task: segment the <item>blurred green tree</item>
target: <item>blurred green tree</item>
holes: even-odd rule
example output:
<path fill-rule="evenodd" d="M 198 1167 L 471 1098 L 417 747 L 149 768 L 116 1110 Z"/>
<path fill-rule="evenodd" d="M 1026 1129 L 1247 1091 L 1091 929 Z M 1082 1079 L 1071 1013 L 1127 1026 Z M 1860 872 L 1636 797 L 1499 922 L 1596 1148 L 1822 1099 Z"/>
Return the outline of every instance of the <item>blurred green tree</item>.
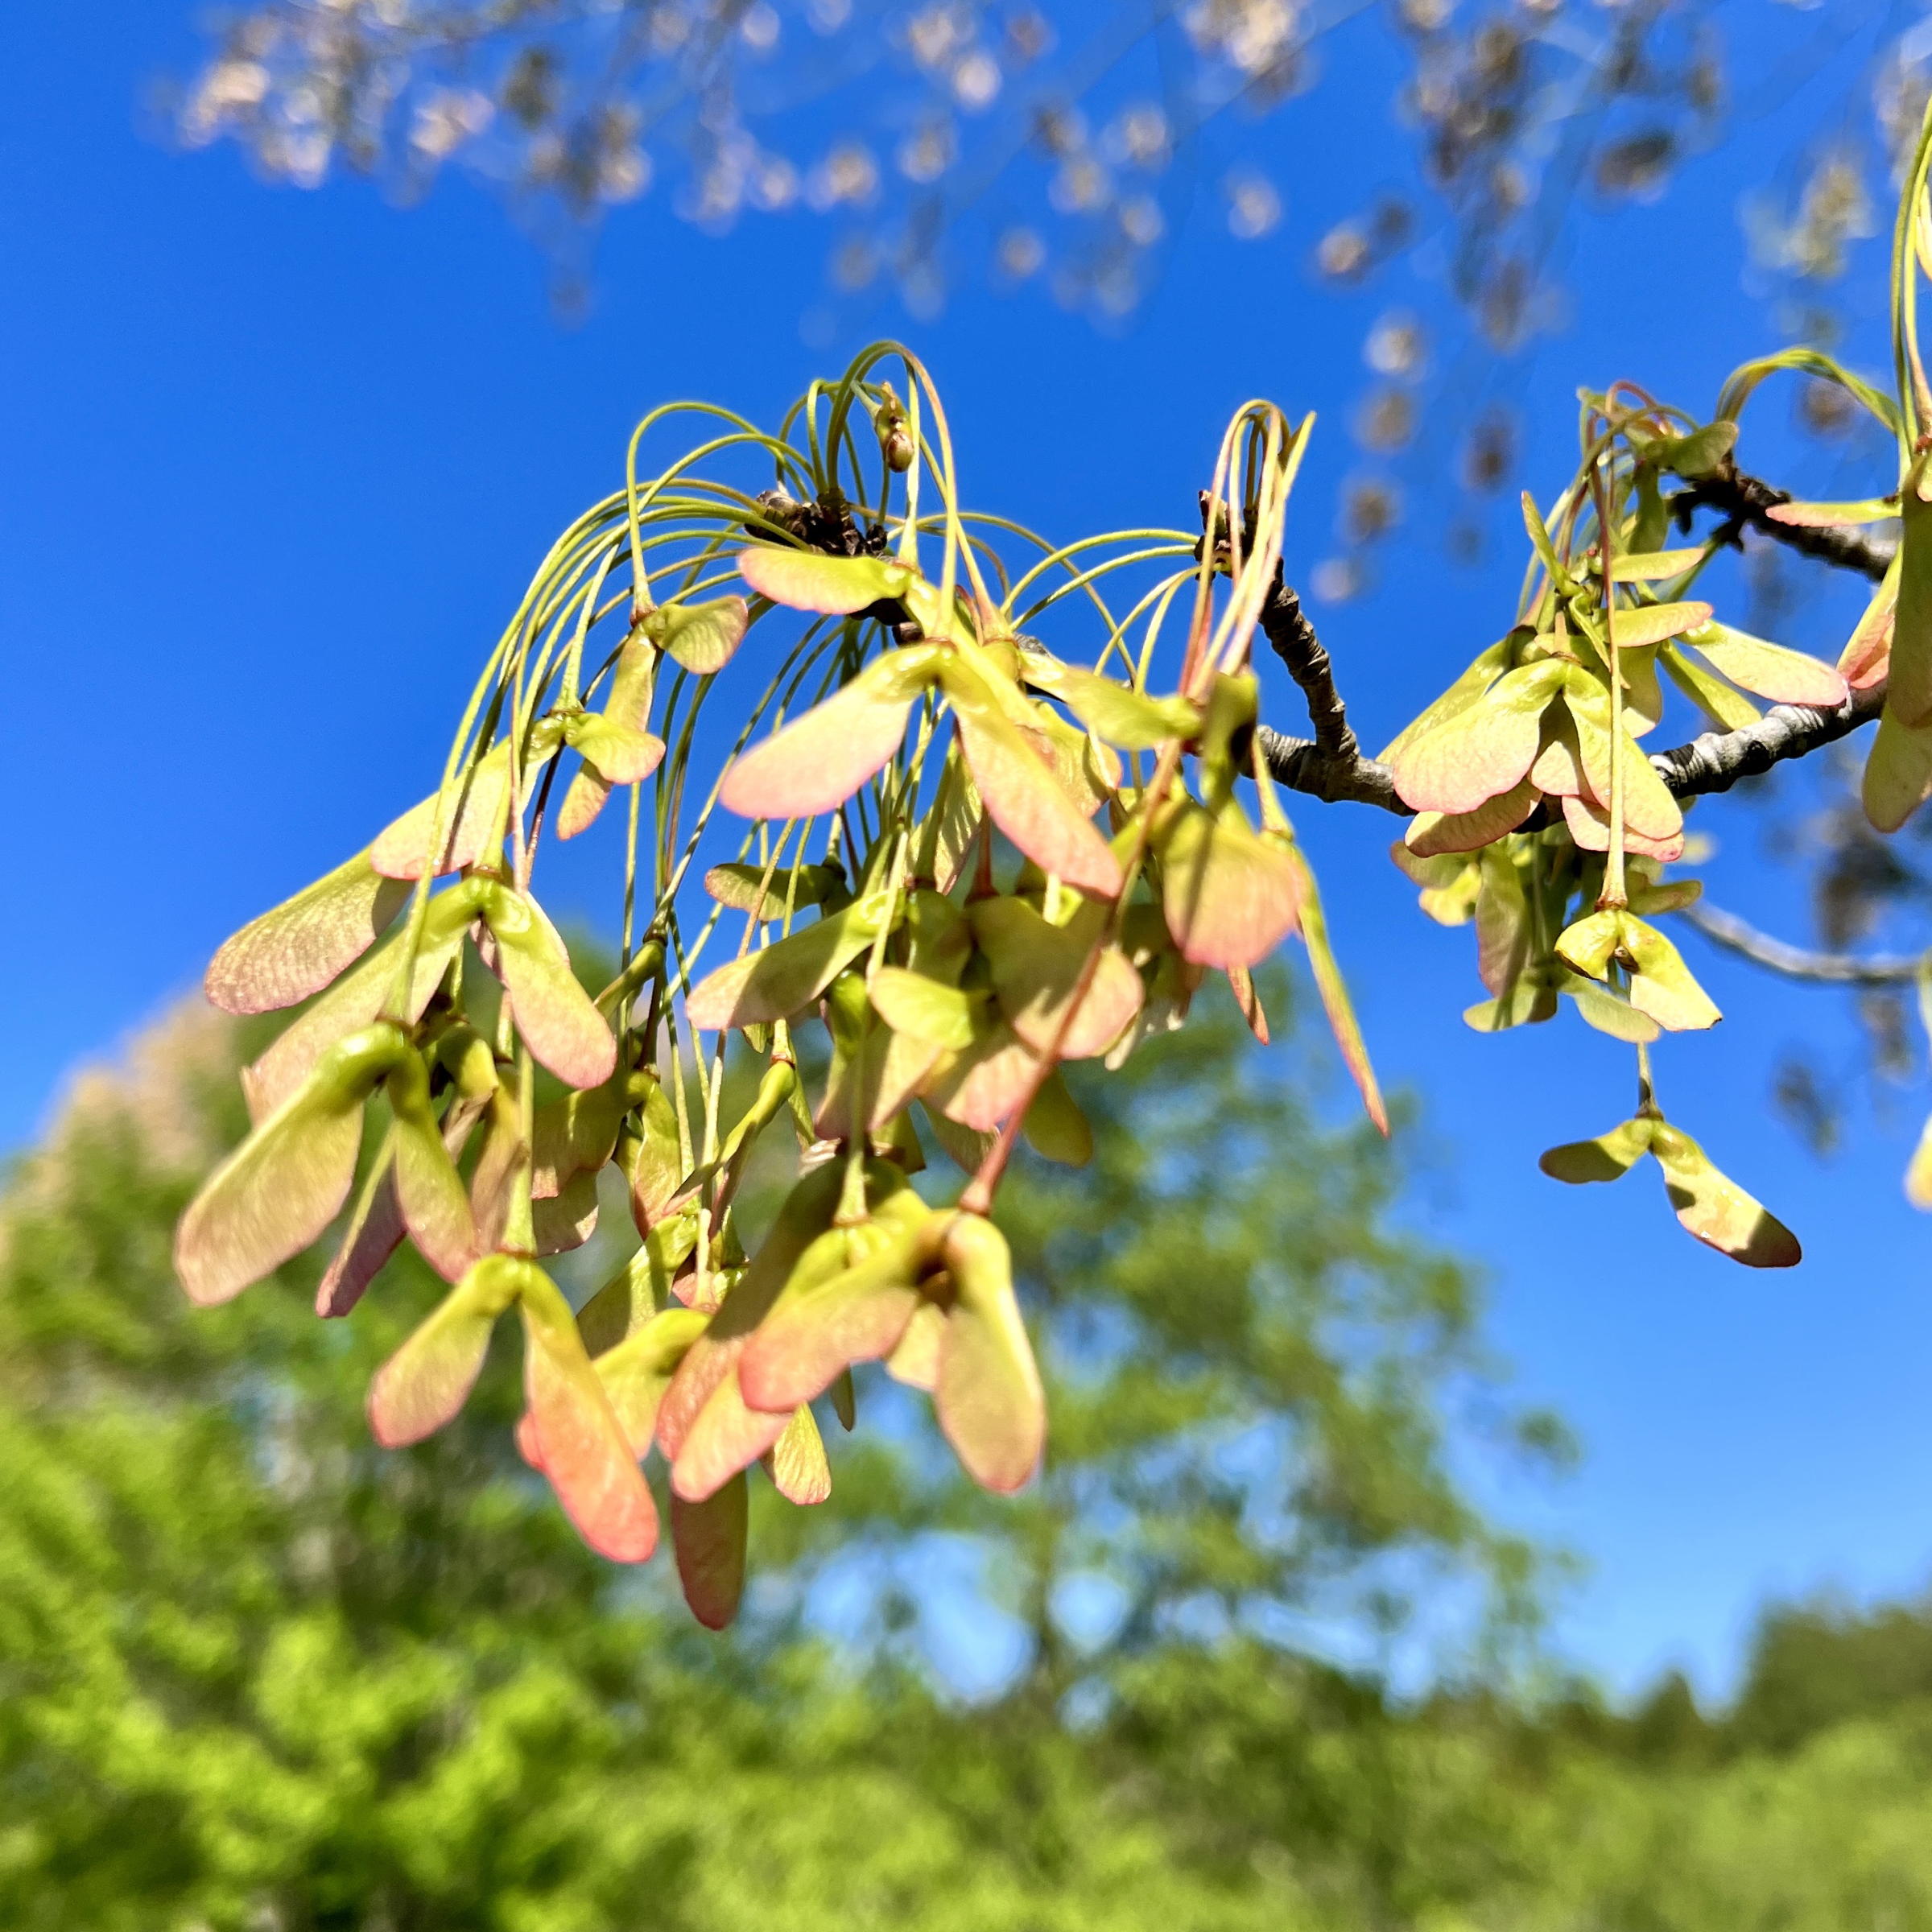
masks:
<path fill-rule="evenodd" d="M 0 1921 L 23 1926 L 739 1926 L 776 1913 L 788 1926 L 931 1926 L 1273 1924 L 1302 1888 L 1295 1847 L 1354 1872 L 1373 1840 L 1402 1835 L 1398 1752 L 1378 1694 L 1302 1653 L 1354 1628 L 1370 1595 L 1393 1633 L 1404 1578 L 1458 1571 L 1509 1615 L 1523 1609 L 1528 1553 L 1481 1521 L 1450 1480 L 1444 1448 L 1456 1405 L 1484 1394 L 1468 1273 L 1400 1229 L 1382 1146 L 1321 1127 L 1300 1085 L 1263 1067 L 1232 1012 L 1154 1047 L 1094 1096 L 1097 1159 L 1078 1184 L 1030 1167 L 1017 1179 L 1011 1221 L 1028 1284 L 1051 1243 L 1055 1298 L 1034 1307 L 1058 1418 L 1051 1472 L 1020 1503 L 989 1504 L 957 1474 L 914 1409 L 836 1461 L 841 1513 L 773 1510 L 756 1546 L 780 1558 L 731 1644 L 697 1634 L 641 1579 L 591 1558 L 510 1447 L 518 1389 L 501 1359 L 460 1421 L 413 1451 L 372 1446 L 353 1392 L 438 1291 L 413 1257 L 394 1263 L 353 1323 L 315 1323 L 305 1263 L 217 1316 L 192 1311 L 171 1280 L 168 1230 L 211 1146 L 233 1134 L 238 1028 L 184 1013 L 142 1041 L 126 1071 L 87 1076 L 10 1184 L 0 1224 Z M 962 1707 L 914 1657 L 947 1613 L 949 1550 L 968 1662 L 1005 1655 L 1010 1676 L 990 1706 Z M 864 1607 L 841 1646 L 812 1632 L 827 1600 Z M 1392 1901 L 1400 1855 L 1383 1842 L 1381 1876 L 1348 1880 Z"/>

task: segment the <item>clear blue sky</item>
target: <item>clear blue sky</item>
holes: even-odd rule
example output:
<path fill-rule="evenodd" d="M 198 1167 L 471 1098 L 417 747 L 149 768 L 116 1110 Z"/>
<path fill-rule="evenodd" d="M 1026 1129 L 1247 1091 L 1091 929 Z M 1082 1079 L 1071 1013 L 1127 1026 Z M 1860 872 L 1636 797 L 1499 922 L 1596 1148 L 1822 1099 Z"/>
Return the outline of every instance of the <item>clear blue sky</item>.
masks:
<path fill-rule="evenodd" d="M 10 1051 L 0 1067 L 0 1141 L 27 1137 L 67 1071 L 191 988 L 213 947 L 244 919 L 336 861 L 426 787 L 463 685 L 555 528 L 612 484 L 630 424 L 654 402 L 696 392 L 759 413 L 869 336 L 908 326 L 891 308 L 844 318 L 831 349 L 807 349 L 797 324 L 820 290 L 824 229 L 801 219 L 707 242 L 649 200 L 613 225 L 588 321 L 559 326 L 537 258 L 481 192 L 454 181 L 409 214 L 353 184 L 312 195 L 265 190 L 229 151 L 175 157 L 137 131 L 142 85 L 191 55 L 185 0 L 13 8 L 0 37 L 0 647 L 17 683 L 2 729 L 15 811 L 11 937 L 0 958 Z M 1492 1271 L 1494 1340 L 1526 1395 L 1559 1408 L 1587 1447 L 1581 1474 L 1550 1492 L 1506 1487 L 1504 1506 L 1579 1549 L 1594 1567 L 1558 1626 L 1571 1653 L 1625 1686 L 1676 1660 L 1721 1688 L 1761 1597 L 1835 1580 L 1861 1593 L 1917 1585 L 1932 1550 L 1932 1232 L 1897 1190 L 1923 1083 L 1821 1168 L 1768 1112 L 1772 1051 L 1814 1027 L 1848 1054 L 1850 1033 L 1827 997 L 1765 985 L 1686 941 L 1730 1018 L 1662 1057 L 1666 1101 L 1804 1236 L 1805 1267 L 1770 1278 L 1733 1269 L 1678 1235 L 1649 1177 L 1578 1196 L 1537 1175 L 1536 1152 L 1627 1112 L 1625 1054 L 1570 1027 L 1479 1040 L 1457 1018 L 1476 992 L 1468 937 L 1429 927 L 1384 855 L 1392 821 L 1308 804 L 1301 811 L 1384 1075 L 1422 1096 L 1432 1170 L 1414 1211 Z M 1327 552 L 1364 324 L 1386 295 L 1330 298 L 1304 272 L 1311 238 L 1386 172 L 1385 68 L 1360 41 L 1335 47 L 1327 89 L 1267 134 L 1290 208 L 1282 235 L 1245 248 L 1199 222 L 1133 325 L 1104 337 L 1038 298 L 968 295 L 916 338 L 947 390 L 972 489 L 1047 527 L 1185 519 L 1228 410 L 1254 392 L 1328 417 L 1290 527 L 1291 572 Z M 1567 473 L 1575 384 L 1626 374 L 1697 406 L 1734 361 L 1775 338 L 1741 287 L 1736 198 L 1788 101 L 1782 95 L 1670 201 L 1591 225 L 1568 332 L 1501 382 L 1532 415 L 1538 492 Z M 1368 738 L 1385 736 L 1509 621 L 1517 562 L 1452 572 L 1420 535 L 1370 599 L 1319 615 Z M 1724 843 L 1713 881 L 1780 931 L 1802 931 L 1788 876 L 1762 870 L 1748 808 L 1700 814 Z M 1810 605 L 1789 640 L 1835 652 L 1841 605 Z M 1078 425 L 1079 464 L 1041 461 L 1042 430 Z"/>

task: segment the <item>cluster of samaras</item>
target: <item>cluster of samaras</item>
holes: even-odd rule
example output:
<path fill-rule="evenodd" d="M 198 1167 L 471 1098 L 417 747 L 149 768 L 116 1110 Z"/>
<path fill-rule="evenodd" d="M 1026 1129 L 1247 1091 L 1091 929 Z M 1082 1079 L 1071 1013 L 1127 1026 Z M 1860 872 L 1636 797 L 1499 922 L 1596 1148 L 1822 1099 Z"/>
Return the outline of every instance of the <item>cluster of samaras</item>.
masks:
<path fill-rule="evenodd" d="M 1549 1020 L 1566 999 L 1591 1027 L 1643 1047 L 1665 1032 L 1707 1028 L 1721 1015 L 1654 919 L 1694 902 L 1699 884 L 1662 876 L 1685 851 L 1684 812 L 1641 742 L 1662 719 L 1666 679 L 1720 730 L 1740 729 L 1762 716 L 1755 700 L 1831 708 L 1885 674 L 1892 606 L 1882 589 L 1847 646 L 1839 667 L 1732 629 L 1690 592 L 1721 541 L 1669 549 L 1661 473 L 1697 477 L 1727 457 L 1736 431 L 1732 420 L 1678 435 L 1660 412 L 1631 411 L 1559 502 L 1553 532 L 1526 494 L 1522 509 L 1534 556 L 1520 621 L 1403 732 L 1383 754 L 1398 795 L 1417 814 L 1393 856 L 1422 890 L 1422 909 L 1443 924 L 1475 923 L 1480 977 L 1490 996 L 1465 1016 L 1480 1030 Z M 1645 1073 L 1641 1116 L 1600 1141 L 1551 1151 L 1545 1170 L 1567 1180 L 1616 1179 L 1646 1151 L 1657 1158 L 1680 1220 L 1699 1238 L 1752 1265 L 1785 1265 L 1800 1258 L 1797 1241 L 1765 1209 L 1713 1168 L 1693 1141 L 1662 1121 Z M 1789 505 L 1773 513 L 1796 524 L 1842 514 L 1842 506 Z M 1591 516 L 1591 470 L 1601 465 L 1608 539 Z"/>
<path fill-rule="evenodd" d="M 356 1196 L 318 1306 L 344 1315 L 406 1237 L 453 1288 L 374 1379 L 369 1410 L 384 1444 L 416 1442 L 456 1415 L 478 1376 L 496 1322 L 514 1307 L 526 1332 L 522 1450 L 593 1547 L 621 1561 L 651 1554 L 658 1515 L 640 1464 L 654 1448 L 667 1462 L 679 1571 L 693 1609 L 714 1625 L 733 1615 L 745 1575 L 745 1472 L 760 1460 L 788 1500 L 818 1502 L 831 1481 L 812 1403 L 826 1396 L 851 1426 L 853 1366 L 871 1361 L 931 1396 L 939 1425 L 972 1477 L 997 1492 L 1026 1483 L 1042 1452 L 1042 1391 L 985 1182 L 989 1154 L 1019 1130 L 1048 1158 L 1084 1161 L 1092 1140 L 1058 1066 L 1089 1057 L 1117 1064 L 1149 1031 L 1179 1025 L 1206 973 L 1222 971 L 1265 1037 L 1249 970 L 1298 925 L 1322 947 L 1312 881 L 1264 778 L 1259 827 L 1234 795 L 1236 778 L 1257 773 L 1253 678 L 1200 663 L 1193 697 L 1154 697 L 1016 639 L 979 596 L 945 597 L 906 563 L 753 543 L 733 559 L 754 595 L 641 613 L 615 659 L 601 710 L 559 708 L 504 735 L 353 861 L 235 935 L 209 969 L 210 997 L 237 1013 L 312 1002 L 246 1075 L 254 1129 L 190 1205 L 176 1241 L 180 1278 L 198 1302 L 225 1299 L 310 1245 Z M 705 876 L 710 899 L 745 919 L 739 956 L 683 988 L 660 924 L 597 999 L 585 993 L 527 882 L 528 813 L 540 771 L 568 749 L 579 760 L 553 824 L 570 837 L 666 757 L 648 722 L 660 659 L 701 677 L 723 667 L 753 618 L 774 606 L 858 624 L 884 612 L 899 638 L 724 770 L 719 800 L 741 818 L 774 827 L 843 822 L 848 843 L 809 863 L 783 837 Z M 696 1122 L 664 1056 L 679 1008 L 687 1035 L 739 1032 L 765 1063 L 754 1099 L 735 1126 Z M 538 1262 L 587 1240 L 614 1166 L 640 1237 L 635 1254 L 577 1314 Z M 798 1128 L 803 1170 L 766 1238 L 747 1256 L 730 1210 L 755 1138 L 782 1115 Z M 915 1120 L 976 1179 L 959 1206 L 931 1206 L 906 1182 L 923 1162 Z M 802 1092 L 794 1029 L 817 1018 L 830 1040 L 824 1090 Z M 466 954 L 501 983 L 500 1017 L 478 1023 L 465 1007 Z M 1379 1113 L 1331 960 L 1317 969 Z M 1020 856 L 995 882 L 993 828 Z M 867 787 L 870 837 L 844 811 Z M 380 1133 L 365 1132 L 365 1106 L 381 1095 Z"/>

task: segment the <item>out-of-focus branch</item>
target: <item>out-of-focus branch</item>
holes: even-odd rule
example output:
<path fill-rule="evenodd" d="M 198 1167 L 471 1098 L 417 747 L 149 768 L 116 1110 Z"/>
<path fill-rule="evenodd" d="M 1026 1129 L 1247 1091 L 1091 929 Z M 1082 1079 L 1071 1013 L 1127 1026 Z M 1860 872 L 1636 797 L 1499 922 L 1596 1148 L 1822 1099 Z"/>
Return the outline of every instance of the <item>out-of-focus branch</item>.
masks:
<path fill-rule="evenodd" d="M 1728 521 L 1717 534 L 1736 544 L 1745 527 L 1754 529 L 1798 554 L 1860 574 L 1875 583 L 1883 578 L 1894 554 L 1892 543 L 1866 536 L 1856 528 L 1803 526 L 1779 521 L 1770 515 L 1771 510 L 1794 500 L 1790 494 L 1729 464 L 1672 496 L 1669 506 L 1681 530 L 1690 530 L 1693 511 L 1703 507 L 1719 511 Z"/>
<path fill-rule="evenodd" d="M 1699 902 L 1682 909 L 1682 917 L 1714 943 L 1757 964 L 1787 976 L 1820 984 L 1872 986 L 1909 983 L 1919 976 L 1927 961 L 1917 956 L 1862 956 L 1816 951 L 1796 946 L 1762 933 L 1742 919 L 1717 906 Z"/>

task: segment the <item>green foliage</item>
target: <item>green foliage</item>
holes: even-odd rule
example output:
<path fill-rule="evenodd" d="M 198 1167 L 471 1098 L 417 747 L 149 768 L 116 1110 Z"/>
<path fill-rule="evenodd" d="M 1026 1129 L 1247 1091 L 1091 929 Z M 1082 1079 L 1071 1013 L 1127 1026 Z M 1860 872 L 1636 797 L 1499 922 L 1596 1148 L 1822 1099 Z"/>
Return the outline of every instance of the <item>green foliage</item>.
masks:
<path fill-rule="evenodd" d="M 291 1924 L 576 1926 L 659 1897 L 650 1922 L 729 1927 L 781 1909 L 788 1925 L 887 1923 L 914 1903 L 931 1924 L 1092 1923 L 1153 1926 L 1251 1881 L 1185 1869 L 1150 1797 L 1055 1715 L 1067 1686 L 1104 1674 L 1121 1713 L 1154 1707 L 1164 1657 L 1198 1654 L 1179 1612 L 1313 1607 L 1378 1552 L 1406 1549 L 1515 1575 L 1516 1552 L 1473 1519 L 1444 1476 L 1436 1403 L 1447 1378 L 1473 1370 L 1468 1277 L 1386 1224 L 1393 1178 L 1379 1142 L 1324 1133 L 1287 1084 L 1265 1080 L 1224 1005 L 1190 1034 L 1155 1041 L 1113 1100 L 1096 1101 L 1095 1187 L 1066 1189 L 1030 1162 L 1014 1174 L 1014 1257 L 1068 1420 L 1048 1479 L 1017 1505 L 993 1503 L 939 1454 L 925 1413 L 877 1380 L 882 1428 L 835 1451 L 845 1517 L 791 1512 L 770 1544 L 791 1569 L 742 1644 L 721 1654 L 582 1549 L 510 1445 L 519 1390 L 500 1352 L 459 1420 L 411 1450 L 385 1453 L 369 1440 L 357 1392 L 438 1290 L 413 1255 L 391 1263 L 354 1324 L 313 1321 L 306 1262 L 220 1314 L 193 1310 L 171 1287 L 167 1232 L 208 1148 L 233 1132 L 235 1028 L 185 1018 L 146 1042 L 126 1078 L 91 1077 L 8 1192 L 1 1279 L 0 1784 L 0 1919 L 23 1925 Z M 1007 1699 L 985 1716 L 947 1709 L 883 1643 L 858 1677 L 803 1633 L 795 1606 L 811 1583 L 887 1529 L 894 1538 L 967 1537 L 989 1554 L 981 1617 L 1005 1603 L 1028 1620 L 1037 1648 Z M 1128 1608 L 1109 1640 L 1075 1655 L 1051 1606 L 1064 1579 L 1100 1566 L 1125 1583 Z M 1251 1637 L 1224 1641 L 1260 1670 L 1301 1670 Z"/>
<path fill-rule="evenodd" d="M 1839 1932 L 1847 1923 L 1932 1928 L 1932 1614 L 1794 1608 L 1769 1617 L 1735 1712 L 1706 1718 L 1678 1680 L 1629 1718 L 1582 1696 L 1524 1709 L 1494 1689 L 1445 1690 L 1416 1708 L 1277 1641 L 1277 1616 L 1332 1620 L 1385 1583 L 1393 1555 L 1512 1584 L 1524 1555 L 1472 1514 L 1444 1475 L 1441 1450 L 1457 1387 L 1478 1393 L 1468 1276 L 1397 1228 L 1381 1144 L 1323 1129 L 1223 1006 L 1100 1088 L 1090 1180 L 1023 1163 L 1009 1195 L 1013 1254 L 1062 1421 L 1045 1479 L 1015 1503 L 989 1499 L 938 1448 L 926 1410 L 875 1377 L 879 1428 L 832 1446 L 844 1513 L 787 1510 L 764 1545 L 785 1566 L 733 1640 L 712 1639 L 584 1550 L 509 1443 L 520 1394 L 509 1360 L 493 1357 L 463 1416 L 414 1449 L 378 1451 L 358 1411 L 358 1386 L 438 1290 L 412 1256 L 391 1264 L 356 1324 L 313 1321 L 303 1262 L 227 1311 L 195 1311 L 172 1288 L 167 1232 L 209 1147 L 232 1133 L 233 1030 L 200 1017 L 148 1038 L 126 1076 L 89 1078 L 7 1188 L 0 1230 L 0 1922 L 26 1930 L 569 1932 L 607 1927 L 947 1932 L 1359 1932 L 1397 1925 L 1502 1932 Z M 989 1561 L 974 1617 L 1016 1610 L 1035 1645 L 1018 1678 L 990 1703 L 963 1707 L 906 1663 L 931 1591 L 906 1553 L 962 1537 Z M 835 1652 L 800 1623 L 800 1595 L 877 1558 L 873 1641 Z M 1118 1586 L 1119 1613 L 1101 1633 L 1052 1613 L 1071 1579 L 1099 1575 Z"/>

